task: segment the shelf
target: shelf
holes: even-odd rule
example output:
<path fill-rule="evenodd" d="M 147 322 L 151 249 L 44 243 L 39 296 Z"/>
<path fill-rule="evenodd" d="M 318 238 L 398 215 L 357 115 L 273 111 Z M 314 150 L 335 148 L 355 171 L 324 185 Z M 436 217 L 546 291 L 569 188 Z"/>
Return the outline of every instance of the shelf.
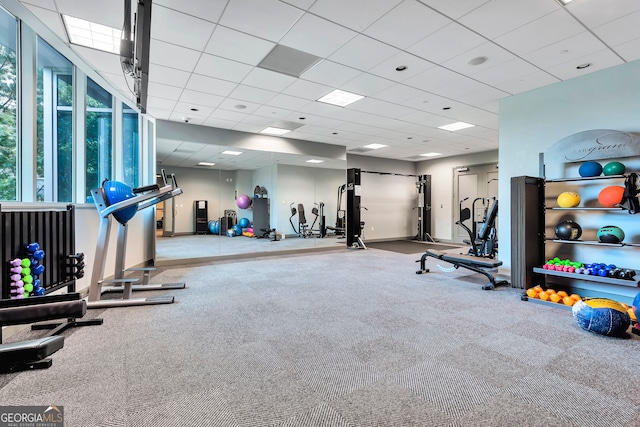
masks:
<path fill-rule="evenodd" d="M 620 244 L 612 243 L 604 243 L 597 241 L 568 240 L 552 239 L 547 239 L 547 241 L 552 241 L 556 243 L 570 244 L 591 245 L 603 246 L 614 247 L 640 247 L 640 243 L 618 243 Z"/>
<path fill-rule="evenodd" d="M 540 267 L 534 267 L 533 270 L 536 273 L 552 276 L 562 277 L 570 279 L 604 283 L 620 286 L 633 287 L 638 287 L 639 283 L 637 279 L 632 280 L 628 280 L 605 277 L 564 272 L 544 269 Z"/>
<path fill-rule="evenodd" d="M 612 176 L 608 176 L 586 177 L 577 177 L 567 178 L 551 179 L 547 179 L 546 182 L 557 182 L 580 181 L 588 181 L 608 179 L 622 179 L 626 178 L 626 175 L 613 175 Z"/>
<path fill-rule="evenodd" d="M 618 212 L 627 212 L 627 210 L 621 207 L 617 208 L 594 207 L 573 207 L 569 208 L 553 207 L 545 207 L 546 210 L 570 211 L 595 211 Z"/>

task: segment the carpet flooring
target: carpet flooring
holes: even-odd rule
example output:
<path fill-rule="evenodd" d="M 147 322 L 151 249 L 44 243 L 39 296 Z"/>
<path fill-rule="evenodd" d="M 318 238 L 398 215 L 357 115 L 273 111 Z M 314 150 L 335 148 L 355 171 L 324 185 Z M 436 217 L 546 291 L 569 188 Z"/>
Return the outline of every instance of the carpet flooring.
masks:
<path fill-rule="evenodd" d="M 521 301 L 522 291 L 504 286 L 488 292 L 480 288 L 487 278 L 461 270 L 446 273 L 434 268 L 431 273 L 416 276 L 416 256 L 382 250 L 345 250 L 161 269 L 151 280 L 155 283 L 186 281 L 188 289 L 146 293 L 176 296 L 175 304 L 97 310 L 90 315 L 104 318 L 104 324 L 65 332 L 65 347 L 53 355 L 52 368 L 0 376 L 0 402 L 4 405 L 64 405 L 65 427 L 226 426 L 234 427 L 293 426 L 388 427 L 423 426 L 640 426 L 640 397 L 637 382 L 640 359 L 640 337 L 610 338 L 586 332 L 577 326 L 569 311 Z"/>
<path fill-rule="evenodd" d="M 435 249 L 444 250 L 460 248 L 464 251 L 466 251 L 467 247 L 449 245 L 437 243 L 431 243 L 408 240 L 397 240 L 395 241 L 368 242 L 364 242 L 368 248 L 372 248 L 404 254 L 411 254 L 424 253 L 428 249 Z"/>

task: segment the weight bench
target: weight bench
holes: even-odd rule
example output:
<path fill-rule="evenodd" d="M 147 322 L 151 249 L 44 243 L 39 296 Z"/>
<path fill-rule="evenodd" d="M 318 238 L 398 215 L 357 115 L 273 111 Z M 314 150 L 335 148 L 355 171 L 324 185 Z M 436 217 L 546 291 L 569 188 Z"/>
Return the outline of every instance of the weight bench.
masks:
<path fill-rule="evenodd" d="M 502 261 L 492 259 L 460 254 L 448 254 L 444 252 L 432 249 L 428 249 L 418 262 L 420 262 L 420 270 L 416 271 L 416 274 L 423 274 L 430 271 L 425 266 L 427 257 L 432 257 L 452 264 L 454 269 L 463 268 L 482 274 L 488 278 L 490 283 L 483 286 L 483 290 L 490 290 L 500 285 L 509 285 L 509 281 L 501 280 L 497 281 L 493 275 L 485 269 L 494 269 L 502 265 Z"/>
<path fill-rule="evenodd" d="M 103 319 L 93 319 L 86 322 L 77 322 L 75 318 L 83 317 L 87 311 L 86 301 L 80 298 L 80 293 L 71 293 L 59 295 L 43 296 L 12 300 L 0 300 L 0 373 L 6 373 L 34 369 L 45 369 L 51 366 L 52 362 L 48 357 L 63 347 L 65 338 L 56 334 L 72 326 L 81 326 L 85 324 L 101 324 Z M 8 343 L 2 343 L 2 335 L 1 330 L 2 326 L 25 324 L 63 318 L 67 318 L 67 322 L 52 324 L 34 324 L 31 329 L 53 329 L 44 337 L 20 342 Z"/>

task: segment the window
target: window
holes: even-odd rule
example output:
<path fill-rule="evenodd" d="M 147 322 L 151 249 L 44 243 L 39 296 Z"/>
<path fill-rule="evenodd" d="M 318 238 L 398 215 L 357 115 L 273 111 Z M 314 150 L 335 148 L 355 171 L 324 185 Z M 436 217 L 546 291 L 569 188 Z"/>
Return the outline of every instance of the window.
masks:
<path fill-rule="evenodd" d="M 122 135 L 123 139 L 122 143 L 123 149 L 123 172 L 124 182 L 128 185 L 134 188 L 139 185 L 139 177 L 138 173 L 139 165 L 139 128 L 138 113 L 130 107 L 123 103 L 123 133 Z"/>
<path fill-rule="evenodd" d="M 17 141 L 17 97 L 16 48 L 17 22 L 15 18 L 0 8 L 0 200 L 16 201 L 17 198 L 18 172 Z"/>
<path fill-rule="evenodd" d="M 36 197 L 38 201 L 72 202 L 72 194 L 73 128 L 72 124 L 73 104 L 73 64 L 44 41 L 38 37 L 37 52 L 37 168 L 37 180 Z"/>
<path fill-rule="evenodd" d="M 112 155 L 112 124 L 113 114 L 112 107 L 113 103 L 111 94 L 89 78 L 87 78 L 86 115 L 86 126 L 86 196 L 90 197 L 91 189 L 100 187 L 102 182 L 106 178 L 112 179 L 113 170 Z"/>

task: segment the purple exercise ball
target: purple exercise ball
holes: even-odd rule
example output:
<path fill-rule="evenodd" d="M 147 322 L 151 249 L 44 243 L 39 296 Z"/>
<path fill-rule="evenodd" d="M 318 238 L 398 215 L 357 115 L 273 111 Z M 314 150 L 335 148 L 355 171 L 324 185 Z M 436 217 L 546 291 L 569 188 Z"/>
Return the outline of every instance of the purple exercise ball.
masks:
<path fill-rule="evenodd" d="M 238 195 L 236 202 L 237 206 L 241 209 L 246 209 L 250 207 L 251 203 L 251 198 L 247 195 Z"/>

